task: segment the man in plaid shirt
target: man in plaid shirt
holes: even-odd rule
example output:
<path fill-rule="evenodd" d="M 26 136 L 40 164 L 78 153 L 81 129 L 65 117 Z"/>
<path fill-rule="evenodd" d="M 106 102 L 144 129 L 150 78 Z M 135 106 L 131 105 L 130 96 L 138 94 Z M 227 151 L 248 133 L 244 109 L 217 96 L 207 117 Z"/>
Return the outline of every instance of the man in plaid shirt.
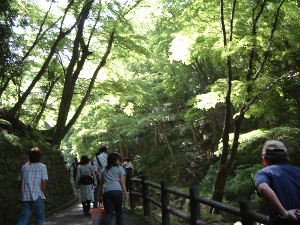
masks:
<path fill-rule="evenodd" d="M 44 201 L 45 197 L 44 193 L 46 189 L 46 183 L 48 179 L 47 168 L 43 163 L 40 163 L 41 153 L 40 149 L 37 147 L 35 147 L 30 150 L 28 154 L 29 158 L 29 162 L 23 165 L 21 171 L 21 175 L 19 178 L 19 185 L 20 199 L 22 202 L 22 214 L 17 225 L 25 225 L 29 224 L 30 219 L 32 212 L 36 215 L 36 224 L 41 225 L 44 223 L 45 217 Z"/>

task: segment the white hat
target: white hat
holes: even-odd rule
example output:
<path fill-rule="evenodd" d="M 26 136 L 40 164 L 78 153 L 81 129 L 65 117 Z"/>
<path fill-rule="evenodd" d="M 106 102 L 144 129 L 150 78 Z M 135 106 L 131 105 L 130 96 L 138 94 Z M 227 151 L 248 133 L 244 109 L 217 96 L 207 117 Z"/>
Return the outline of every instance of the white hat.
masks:
<path fill-rule="evenodd" d="M 286 147 L 282 142 L 274 140 L 269 140 L 265 142 L 263 149 L 263 154 L 274 152 L 272 153 L 283 153 L 287 154 L 287 149 Z"/>

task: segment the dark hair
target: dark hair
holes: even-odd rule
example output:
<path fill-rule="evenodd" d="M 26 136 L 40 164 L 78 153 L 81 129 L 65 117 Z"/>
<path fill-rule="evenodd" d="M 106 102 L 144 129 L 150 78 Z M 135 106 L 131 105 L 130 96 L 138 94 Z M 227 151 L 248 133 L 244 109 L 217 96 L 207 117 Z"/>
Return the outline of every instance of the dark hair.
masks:
<path fill-rule="evenodd" d="M 85 165 L 89 163 L 89 160 L 87 156 L 85 155 L 81 157 L 80 161 L 80 165 Z"/>
<path fill-rule="evenodd" d="M 288 156 L 285 154 L 271 153 L 267 153 L 262 156 L 270 162 L 270 165 L 279 164 L 283 164 L 288 163 Z"/>
<path fill-rule="evenodd" d="M 31 163 L 35 163 L 40 162 L 41 156 L 41 152 L 39 148 L 38 147 L 34 147 L 28 152 L 29 162 Z"/>
<path fill-rule="evenodd" d="M 124 161 L 126 162 L 130 162 L 132 161 L 128 158 L 125 158 Z"/>
<path fill-rule="evenodd" d="M 106 171 L 107 169 L 108 171 L 111 167 L 118 166 L 117 161 L 119 158 L 120 160 L 120 154 L 116 152 L 115 152 L 108 154 L 107 161 Z"/>
<path fill-rule="evenodd" d="M 101 146 L 99 149 L 99 154 L 103 152 L 106 152 L 107 151 L 107 147 L 105 146 Z"/>

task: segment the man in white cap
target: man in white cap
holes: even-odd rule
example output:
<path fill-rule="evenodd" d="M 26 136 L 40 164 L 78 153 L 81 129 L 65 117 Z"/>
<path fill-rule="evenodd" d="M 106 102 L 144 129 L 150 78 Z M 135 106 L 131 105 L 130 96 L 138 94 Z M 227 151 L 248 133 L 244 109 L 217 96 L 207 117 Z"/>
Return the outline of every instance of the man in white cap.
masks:
<path fill-rule="evenodd" d="M 270 140 L 265 143 L 262 152 L 262 158 L 266 166 L 267 167 L 257 172 L 254 179 L 257 190 L 260 196 L 268 203 L 268 207 L 270 219 L 269 224 L 274 225 L 292 225 L 299 224 L 300 216 L 300 195 L 300 168 L 289 165 L 288 162 L 287 149 L 281 141 Z"/>

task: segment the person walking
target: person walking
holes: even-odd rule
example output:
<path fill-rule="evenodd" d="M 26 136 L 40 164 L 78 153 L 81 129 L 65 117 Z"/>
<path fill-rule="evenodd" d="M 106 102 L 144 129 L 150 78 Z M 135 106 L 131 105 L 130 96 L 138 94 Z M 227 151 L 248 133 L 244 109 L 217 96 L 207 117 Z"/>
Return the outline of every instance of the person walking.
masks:
<path fill-rule="evenodd" d="M 97 187 L 97 181 L 95 173 L 93 167 L 89 164 L 89 160 L 87 156 L 82 156 L 80 161 L 80 165 L 78 166 L 76 178 L 76 185 L 80 190 L 80 194 L 81 202 L 83 207 L 83 211 L 85 215 L 89 215 L 90 205 L 94 200 L 94 198 L 93 185 Z"/>
<path fill-rule="evenodd" d="M 99 149 L 99 150 L 93 162 L 94 165 L 97 165 L 99 173 L 101 173 L 101 172 L 107 165 L 107 156 L 108 158 L 107 150 L 108 150 L 106 146 L 101 146 Z"/>
<path fill-rule="evenodd" d="M 104 207 L 106 214 L 105 213 L 104 225 L 111 225 L 112 218 L 114 210 L 116 213 L 116 225 L 123 225 L 122 205 L 123 197 L 123 192 L 124 194 L 125 200 L 128 200 L 128 194 L 126 188 L 126 173 L 120 165 L 120 155 L 115 152 L 109 154 L 107 158 L 107 165 L 102 172 L 101 186 L 100 189 L 101 195 L 103 199 Z"/>
<path fill-rule="evenodd" d="M 46 190 L 46 186 L 48 179 L 47 169 L 45 164 L 40 163 L 41 155 L 41 150 L 37 147 L 33 147 L 28 153 L 29 161 L 21 167 L 21 174 L 18 179 L 19 181 L 18 187 L 20 195 L 20 198 L 22 202 L 22 214 L 17 224 L 18 225 L 27 225 L 29 224 L 32 212 L 36 215 L 36 225 L 42 225 L 45 219 L 45 215 L 44 200 L 46 199 L 44 194 Z"/>
<path fill-rule="evenodd" d="M 77 158 L 74 158 L 74 160 L 72 164 L 71 164 L 73 171 L 73 179 L 75 184 L 76 184 L 76 180 L 77 170 L 79 164 Z"/>
<path fill-rule="evenodd" d="M 97 152 L 95 158 L 92 163 L 94 164 L 92 164 L 97 180 L 97 184 L 98 185 L 94 186 L 94 195 L 93 208 L 98 208 L 99 204 L 98 206 L 99 200 L 99 193 L 100 193 L 99 191 L 101 175 L 101 171 L 99 171 L 99 167 L 100 161 L 97 157 L 100 153 L 101 152 Z"/>
<path fill-rule="evenodd" d="M 285 146 L 282 142 L 274 140 L 270 140 L 265 143 L 262 152 L 262 158 L 266 166 L 267 167 L 257 172 L 254 179 L 257 190 L 259 194 L 268 204 L 268 208 L 270 219 L 269 224 L 274 225 L 294 225 L 299 224 L 300 214 L 299 205 L 300 207 L 300 168 L 288 164 L 287 148 Z M 296 221 L 298 216 L 298 222 Z"/>
<path fill-rule="evenodd" d="M 126 173 L 126 188 L 128 191 L 130 187 L 129 186 L 129 180 L 132 176 L 133 178 L 134 172 L 134 168 L 132 164 L 130 159 L 129 158 L 125 158 L 124 160 L 123 167 Z"/>

